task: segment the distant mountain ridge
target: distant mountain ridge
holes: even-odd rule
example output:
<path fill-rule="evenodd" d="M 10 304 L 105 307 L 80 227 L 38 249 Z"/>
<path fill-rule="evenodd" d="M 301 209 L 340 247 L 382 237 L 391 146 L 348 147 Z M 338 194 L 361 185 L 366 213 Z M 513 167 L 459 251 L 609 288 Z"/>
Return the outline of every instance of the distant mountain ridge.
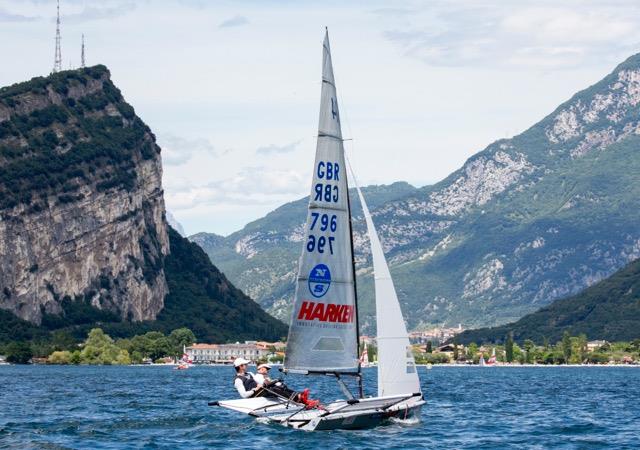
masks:
<path fill-rule="evenodd" d="M 514 138 L 498 140 L 466 161 L 463 167 L 435 185 L 418 188 L 377 187 L 365 193 L 388 258 L 405 315 L 411 328 L 461 323 L 470 328 L 511 322 L 559 298 L 571 295 L 600 280 L 640 256 L 640 207 L 640 55 L 633 55 L 601 81 L 578 93 L 532 127 Z M 287 319 L 301 246 L 304 238 L 305 199 L 287 204 L 224 239 L 224 244 L 208 249 L 200 235 L 193 240 L 202 243 L 212 260 L 236 283 L 275 316 Z M 357 264 L 364 329 L 372 329 L 372 282 L 369 251 L 361 213 L 354 204 Z"/>
<path fill-rule="evenodd" d="M 525 316 L 516 322 L 498 327 L 465 331 L 456 337 L 456 341 L 462 344 L 467 344 L 471 342 L 482 343 L 488 342 L 503 343 L 509 333 L 513 333 L 514 339 L 519 342 L 530 339 L 541 345 L 546 338 L 551 342 L 559 341 L 565 331 L 574 336 L 584 333 L 589 339 L 598 339 L 612 341 L 629 341 L 640 338 L 640 260 L 636 260 L 609 277 L 589 287 L 575 296 L 557 300 L 548 306 Z"/>

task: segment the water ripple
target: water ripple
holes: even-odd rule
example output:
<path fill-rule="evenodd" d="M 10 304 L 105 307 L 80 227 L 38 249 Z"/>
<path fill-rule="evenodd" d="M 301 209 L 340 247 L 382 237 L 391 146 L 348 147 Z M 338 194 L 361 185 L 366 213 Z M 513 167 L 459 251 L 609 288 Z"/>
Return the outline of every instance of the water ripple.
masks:
<path fill-rule="evenodd" d="M 208 400 L 232 397 L 233 369 L 226 367 L 198 367 L 186 372 L 177 372 L 168 367 L 92 367 L 0 366 L 0 448 L 95 449 L 218 448 L 235 449 L 258 448 L 277 445 L 282 448 L 313 449 L 323 448 L 350 449 L 462 448 L 466 449 L 633 448 L 638 446 L 640 413 L 640 369 L 618 367 L 596 368 L 506 368 L 438 367 L 420 372 L 427 401 L 418 425 L 389 424 L 372 430 L 307 433 L 260 423 L 246 416 L 207 406 Z M 313 383 L 312 390 L 327 401 L 338 394 L 335 382 L 327 378 L 305 378 L 292 376 L 287 382 L 295 386 Z M 369 394 L 374 392 L 376 370 L 371 368 L 364 374 L 370 382 L 366 387 Z"/>

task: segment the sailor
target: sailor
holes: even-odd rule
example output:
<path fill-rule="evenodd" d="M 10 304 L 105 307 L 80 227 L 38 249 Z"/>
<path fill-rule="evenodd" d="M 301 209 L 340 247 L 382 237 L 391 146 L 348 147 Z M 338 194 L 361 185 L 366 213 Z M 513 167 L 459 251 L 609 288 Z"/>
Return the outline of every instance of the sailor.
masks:
<path fill-rule="evenodd" d="M 260 384 L 265 384 L 265 382 L 270 382 L 271 380 L 268 374 L 271 367 L 269 364 L 260 364 L 257 368 L 257 372 L 254 376 L 254 379 Z"/>
<path fill-rule="evenodd" d="M 288 398 L 294 401 L 305 404 L 309 408 L 313 408 L 319 406 L 319 400 L 308 399 L 309 389 L 305 389 L 301 394 L 290 389 L 281 381 L 272 381 L 268 376 L 268 370 L 272 367 L 267 364 L 260 365 L 258 369 L 258 374 L 253 374 L 247 371 L 247 365 L 251 362 L 243 358 L 238 358 L 234 361 L 234 365 L 236 372 L 236 376 L 234 382 L 234 386 L 242 398 L 259 397 L 281 397 Z"/>
<path fill-rule="evenodd" d="M 253 374 L 247 371 L 247 365 L 251 362 L 241 357 L 234 360 L 234 367 L 236 371 L 236 376 L 234 380 L 234 386 L 242 398 L 249 398 L 255 396 L 258 391 L 262 389 L 262 383 L 259 384 L 255 379 Z"/>

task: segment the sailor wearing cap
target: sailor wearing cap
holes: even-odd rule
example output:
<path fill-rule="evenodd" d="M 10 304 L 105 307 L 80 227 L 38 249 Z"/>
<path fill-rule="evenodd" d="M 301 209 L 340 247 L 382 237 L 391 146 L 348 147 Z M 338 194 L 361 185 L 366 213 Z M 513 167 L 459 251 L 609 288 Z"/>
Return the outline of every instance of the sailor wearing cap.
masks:
<path fill-rule="evenodd" d="M 268 375 L 268 371 L 272 368 L 269 364 L 260 364 L 257 368 L 257 374 L 254 375 L 254 379 L 255 379 L 257 383 L 265 385 L 272 381 L 271 380 Z"/>
<path fill-rule="evenodd" d="M 241 357 L 234 360 L 234 367 L 236 371 L 236 375 L 234 381 L 234 386 L 242 398 L 248 398 L 254 396 L 262 387 L 262 383 L 258 383 L 253 374 L 247 371 L 247 365 L 251 362 Z"/>
<path fill-rule="evenodd" d="M 287 398 L 303 404 L 308 408 L 313 408 L 319 406 L 319 400 L 308 399 L 309 389 L 306 389 L 302 392 L 297 392 L 290 389 L 282 382 L 278 380 L 272 382 L 268 376 L 268 370 L 272 367 L 267 364 L 261 364 L 258 368 L 258 374 L 253 374 L 247 371 L 247 365 L 250 361 L 243 358 L 238 358 L 234 361 L 234 365 L 236 372 L 236 376 L 234 382 L 234 386 L 242 398 L 248 398 L 258 396 Z"/>

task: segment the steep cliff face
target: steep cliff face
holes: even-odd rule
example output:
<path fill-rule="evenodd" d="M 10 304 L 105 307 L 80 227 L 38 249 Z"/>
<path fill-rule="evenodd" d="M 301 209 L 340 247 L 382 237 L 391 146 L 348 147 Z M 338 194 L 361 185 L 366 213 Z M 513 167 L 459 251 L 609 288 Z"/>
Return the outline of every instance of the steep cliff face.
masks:
<path fill-rule="evenodd" d="M 152 319 L 162 310 L 167 290 L 163 261 L 169 250 L 161 177 L 162 171 L 159 148 L 152 133 L 123 99 L 104 66 L 65 72 L 0 89 L 0 306 L 29 321 L 39 323 L 44 313 L 59 314 L 63 300 L 84 300 L 99 308 L 117 312 L 123 318 L 137 321 Z"/>

